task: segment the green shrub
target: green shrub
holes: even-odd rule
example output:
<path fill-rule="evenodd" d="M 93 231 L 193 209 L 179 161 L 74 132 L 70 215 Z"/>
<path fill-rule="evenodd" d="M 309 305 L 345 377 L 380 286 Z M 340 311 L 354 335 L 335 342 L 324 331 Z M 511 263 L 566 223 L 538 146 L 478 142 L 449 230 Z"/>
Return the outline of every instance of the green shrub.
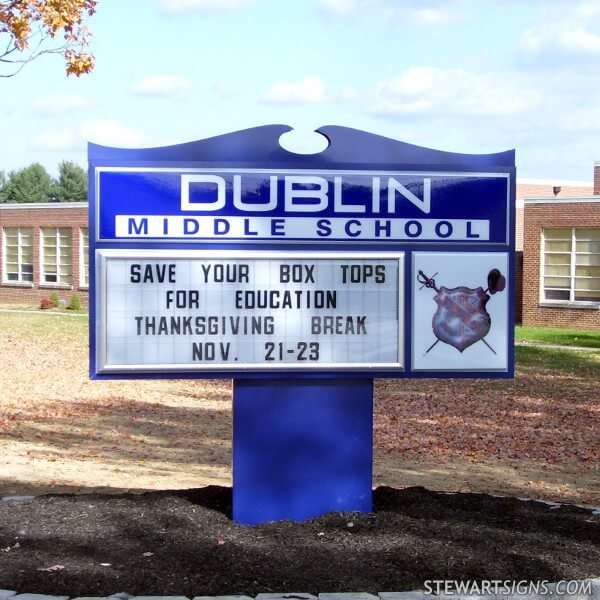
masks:
<path fill-rule="evenodd" d="M 52 302 L 52 306 L 55 307 L 59 307 L 60 297 L 58 293 L 59 292 L 52 292 L 50 295 L 50 301 Z"/>
<path fill-rule="evenodd" d="M 81 300 L 79 294 L 73 294 L 67 307 L 67 309 L 72 310 L 80 310 L 81 308 Z"/>

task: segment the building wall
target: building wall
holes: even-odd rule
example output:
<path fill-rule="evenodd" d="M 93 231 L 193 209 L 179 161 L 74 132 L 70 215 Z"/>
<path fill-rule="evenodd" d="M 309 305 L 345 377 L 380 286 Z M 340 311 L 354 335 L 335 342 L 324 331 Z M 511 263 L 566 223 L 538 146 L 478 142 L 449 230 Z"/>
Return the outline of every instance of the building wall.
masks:
<path fill-rule="evenodd" d="M 555 198 L 584 197 L 594 194 L 600 194 L 600 191 L 593 191 L 593 185 L 582 182 L 565 182 L 546 180 L 525 179 L 517 181 L 516 190 L 516 251 L 523 250 L 524 204 L 524 199 L 529 198 L 541 198 L 545 197 L 549 199 Z M 600 185 L 600 166 L 597 172 L 599 187 Z"/>
<path fill-rule="evenodd" d="M 524 216 L 524 253 L 523 276 L 523 324 L 533 326 L 564 327 L 570 328 L 600 330 L 600 306 L 583 308 L 572 303 L 565 303 L 559 306 L 541 305 L 540 292 L 542 232 L 545 227 L 600 227 L 600 198 L 587 201 L 578 198 L 571 201 L 533 200 L 525 203 Z"/>
<path fill-rule="evenodd" d="M 516 189 L 516 213 L 515 236 L 516 258 L 515 280 L 516 284 L 515 297 L 515 320 L 518 324 L 523 323 L 524 291 L 523 277 L 524 261 L 524 206 L 526 198 L 545 198 L 549 200 L 580 196 L 590 196 L 593 192 L 593 185 L 583 182 L 525 179 L 517 180 Z M 600 186 L 600 165 L 597 170 L 598 181 Z"/>
<path fill-rule="evenodd" d="M 43 297 L 49 297 L 51 293 L 56 292 L 68 303 L 74 293 L 78 293 L 84 306 L 88 304 L 88 289 L 82 285 L 80 268 L 81 230 L 88 228 L 88 203 L 68 203 L 62 204 L 51 203 L 47 204 L 0 204 L 0 239 L 4 240 L 4 227 L 27 227 L 33 230 L 33 283 L 6 283 L 5 271 L 4 243 L 0 243 L 0 303 L 29 303 L 38 305 Z M 71 228 L 72 248 L 72 284 L 68 287 L 41 282 L 41 266 L 40 262 L 41 236 L 40 230 L 44 227 L 52 227 Z"/>
<path fill-rule="evenodd" d="M 594 166 L 594 189 L 593 194 L 596 195 L 600 195 L 600 162 L 596 162 Z"/>

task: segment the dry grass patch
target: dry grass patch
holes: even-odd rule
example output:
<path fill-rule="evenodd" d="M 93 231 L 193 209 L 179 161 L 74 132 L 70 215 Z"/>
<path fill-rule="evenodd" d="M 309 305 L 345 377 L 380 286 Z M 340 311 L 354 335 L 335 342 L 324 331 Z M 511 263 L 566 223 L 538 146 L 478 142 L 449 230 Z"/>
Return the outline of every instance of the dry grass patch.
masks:
<path fill-rule="evenodd" d="M 88 381 L 87 319 L 79 317 L 0 312 L 0 495 L 32 492 L 101 489 L 129 490 L 186 488 L 231 483 L 231 384 L 229 380 Z M 375 440 L 375 483 L 395 486 L 422 485 L 431 489 L 492 492 L 520 496 L 560 499 L 600 505 L 600 354 L 519 349 L 519 368 L 516 380 L 378 380 L 376 385 Z"/>

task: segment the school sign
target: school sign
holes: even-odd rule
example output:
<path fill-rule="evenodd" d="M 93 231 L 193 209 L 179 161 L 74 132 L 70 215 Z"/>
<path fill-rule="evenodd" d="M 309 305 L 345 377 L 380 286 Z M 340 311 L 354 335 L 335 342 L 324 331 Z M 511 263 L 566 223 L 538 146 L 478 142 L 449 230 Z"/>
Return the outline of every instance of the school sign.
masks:
<path fill-rule="evenodd" d="M 310 398 L 347 405 L 350 385 L 353 399 L 364 386 L 370 412 L 373 377 L 485 376 L 510 378 L 513 374 L 514 275 L 514 153 L 459 155 L 421 148 L 347 128 L 327 127 L 319 131 L 329 139 L 329 148 L 317 155 L 295 155 L 281 148 L 278 139 L 289 127 L 267 126 L 173 147 L 142 150 L 121 150 L 90 145 L 91 210 L 90 215 L 92 284 L 90 373 L 92 377 L 233 377 L 240 399 L 290 395 L 296 422 Z M 236 449 L 234 435 L 234 497 L 235 501 Z M 365 410 L 360 400 L 355 410 Z"/>

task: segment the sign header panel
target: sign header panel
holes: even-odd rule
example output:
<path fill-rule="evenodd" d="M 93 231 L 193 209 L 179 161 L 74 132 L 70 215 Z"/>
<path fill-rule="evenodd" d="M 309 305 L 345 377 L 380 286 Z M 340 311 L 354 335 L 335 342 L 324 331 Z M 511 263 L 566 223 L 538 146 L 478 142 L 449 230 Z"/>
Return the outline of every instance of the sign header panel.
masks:
<path fill-rule="evenodd" d="M 104 168 L 97 171 L 98 219 L 97 239 L 141 243 L 153 240 L 176 242 L 261 242 L 274 240 L 285 243 L 317 242 L 439 243 L 508 244 L 509 204 L 510 192 L 508 175 L 504 173 L 427 173 L 360 171 L 203 169 L 199 170 L 139 169 Z"/>

